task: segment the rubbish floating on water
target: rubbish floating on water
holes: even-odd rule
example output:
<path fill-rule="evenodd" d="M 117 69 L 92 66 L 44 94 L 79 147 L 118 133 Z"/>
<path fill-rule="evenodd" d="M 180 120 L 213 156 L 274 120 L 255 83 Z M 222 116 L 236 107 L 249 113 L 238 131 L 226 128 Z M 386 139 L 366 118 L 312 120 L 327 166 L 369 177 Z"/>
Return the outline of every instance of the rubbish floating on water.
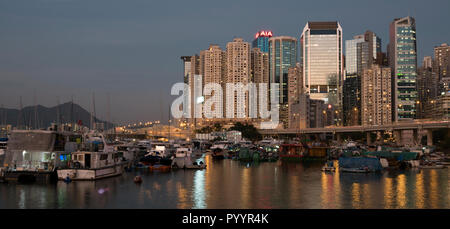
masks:
<path fill-rule="evenodd" d="M 137 176 L 134 178 L 134 182 L 137 183 L 142 183 L 142 179 L 141 176 Z"/>

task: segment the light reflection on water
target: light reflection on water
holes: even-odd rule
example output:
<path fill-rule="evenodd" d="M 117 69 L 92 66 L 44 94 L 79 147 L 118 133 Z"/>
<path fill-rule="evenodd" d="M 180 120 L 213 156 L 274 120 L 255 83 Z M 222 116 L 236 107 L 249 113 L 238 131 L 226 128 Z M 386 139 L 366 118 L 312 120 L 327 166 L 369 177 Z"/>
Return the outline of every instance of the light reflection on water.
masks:
<path fill-rule="evenodd" d="M 227 160 L 216 161 L 207 156 L 202 159 L 207 166 L 207 170 L 182 170 L 167 172 L 151 172 L 143 170 L 126 173 L 121 176 L 92 182 L 86 181 L 68 183 L 23 185 L 15 184 L 0 184 L 0 208 L 356 208 L 450 208 L 450 194 L 449 179 L 450 169 L 434 170 L 387 171 L 375 174 L 325 173 L 320 171 L 322 163 L 241 163 L 237 161 Z M 140 174 L 143 179 L 142 185 L 133 183 L 134 176 Z"/>

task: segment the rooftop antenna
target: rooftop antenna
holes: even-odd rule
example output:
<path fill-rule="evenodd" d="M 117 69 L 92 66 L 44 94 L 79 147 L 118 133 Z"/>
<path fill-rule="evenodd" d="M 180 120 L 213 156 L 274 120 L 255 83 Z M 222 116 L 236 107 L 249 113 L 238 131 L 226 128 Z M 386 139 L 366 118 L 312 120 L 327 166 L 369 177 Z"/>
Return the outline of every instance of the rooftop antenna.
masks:
<path fill-rule="evenodd" d="M 22 121 L 24 122 L 24 118 L 22 108 L 23 110 L 22 100 L 22 96 L 20 96 L 19 107 L 19 112 L 17 120 L 17 128 L 20 129 L 21 129 Z"/>

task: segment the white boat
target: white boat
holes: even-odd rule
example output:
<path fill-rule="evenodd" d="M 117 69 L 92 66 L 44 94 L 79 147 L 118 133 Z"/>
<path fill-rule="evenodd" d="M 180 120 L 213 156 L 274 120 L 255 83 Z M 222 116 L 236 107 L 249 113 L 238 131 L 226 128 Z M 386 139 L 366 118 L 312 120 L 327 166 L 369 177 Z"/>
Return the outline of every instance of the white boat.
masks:
<path fill-rule="evenodd" d="M 57 169 L 58 179 L 61 180 L 65 180 L 68 178 L 71 180 L 95 180 L 115 176 L 121 175 L 123 172 L 125 164 L 117 158 L 114 159 L 115 153 L 79 151 L 79 152 L 72 153 L 73 163 L 69 168 L 61 169 Z"/>
<path fill-rule="evenodd" d="M 190 148 L 177 148 L 175 156 L 177 158 L 191 157 L 192 151 Z"/>
<path fill-rule="evenodd" d="M 95 132 L 89 132 L 84 138 L 83 149 L 76 152 L 72 152 L 71 157 L 71 161 L 68 167 L 57 170 L 58 178 L 60 180 L 94 180 L 121 175 L 123 172 L 124 168 L 127 163 L 123 161 L 123 157 L 119 157 L 118 152 L 113 149 L 115 148 L 107 144 L 103 135 Z"/>

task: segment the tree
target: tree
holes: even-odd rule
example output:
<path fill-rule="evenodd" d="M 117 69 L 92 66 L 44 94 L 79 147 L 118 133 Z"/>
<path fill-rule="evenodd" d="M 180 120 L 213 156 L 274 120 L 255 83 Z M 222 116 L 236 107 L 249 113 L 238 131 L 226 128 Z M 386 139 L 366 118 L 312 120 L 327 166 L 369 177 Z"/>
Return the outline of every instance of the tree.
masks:
<path fill-rule="evenodd" d="M 239 131 L 241 132 L 243 137 L 246 139 L 253 141 L 258 141 L 262 139 L 262 136 L 254 126 L 250 124 L 243 124 L 240 122 L 238 122 L 233 125 L 235 126 L 230 127 L 229 130 L 233 131 L 231 130 Z"/>

